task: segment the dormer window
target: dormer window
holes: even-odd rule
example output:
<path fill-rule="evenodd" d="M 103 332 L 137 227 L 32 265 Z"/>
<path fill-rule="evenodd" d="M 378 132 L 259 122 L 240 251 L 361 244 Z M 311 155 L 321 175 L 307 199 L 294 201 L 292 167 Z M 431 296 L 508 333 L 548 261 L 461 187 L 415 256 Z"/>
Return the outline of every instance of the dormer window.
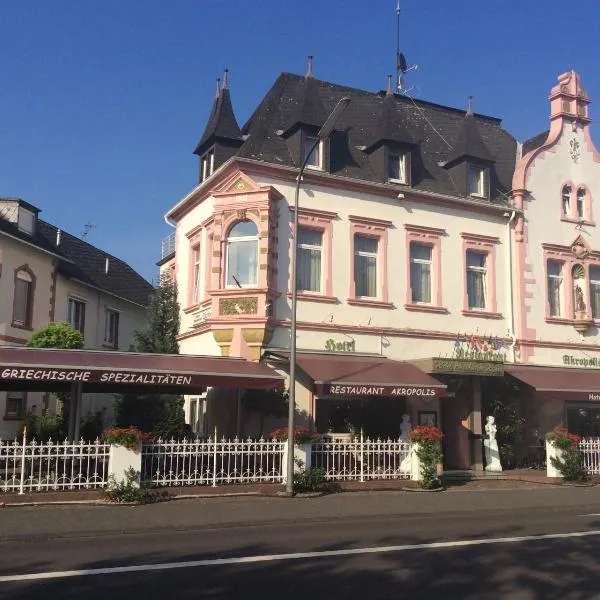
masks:
<path fill-rule="evenodd" d="M 468 164 L 468 195 L 483 198 L 487 197 L 486 190 L 486 168 L 472 164 Z"/>
<path fill-rule="evenodd" d="M 410 162 L 408 153 L 389 152 L 388 157 L 388 181 L 395 183 L 408 184 L 409 180 L 408 175 Z"/>
<path fill-rule="evenodd" d="M 317 136 L 306 135 L 304 138 L 304 147 L 303 152 L 306 159 L 306 165 L 308 168 L 323 169 L 323 159 L 322 161 L 323 154 L 322 149 L 323 144 L 321 140 L 317 142 Z M 311 152 L 311 149 L 315 143 L 317 144 Z"/>
<path fill-rule="evenodd" d="M 212 148 L 204 154 L 201 159 L 201 181 L 205 181 L 207 179 L 213 174 L 214 170 L 214 148 Z"/>
<path fill-rule="evenodd" d="M 35 227 L 35 214 L 29 210 L 25 209 L 21 206 L 19 207 L 18 222 L 18 229 L 28 234 L 33 235 Z"/>

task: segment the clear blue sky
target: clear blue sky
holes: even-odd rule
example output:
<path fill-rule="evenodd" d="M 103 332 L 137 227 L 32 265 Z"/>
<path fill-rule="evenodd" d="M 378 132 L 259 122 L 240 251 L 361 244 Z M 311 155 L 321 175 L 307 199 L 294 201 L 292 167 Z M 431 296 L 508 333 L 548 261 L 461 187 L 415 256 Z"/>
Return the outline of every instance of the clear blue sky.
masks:
<path fill-rule="evenodd" d="M 196 184 L 197 166 L 193 151 L 206 123 L 216 82 L 224 67 L 230 68 L 232 99 L 241 126 L 281 71 L 305 73 L 306 55 L 314 54 L 316 77 L 374 91 L 382 89 L 395 64 L 395 0 L 101 0 L 22 0 L 2 3 L 0 13 L 0 195 L 21 197 L 44 210 L 41 217 L 79 236 L 88 221 L 97 226 L 87 237 L 92 243 L 124 259 L 149 278 L 155 274 L 161 238 L 170 233 L 161 216 Z M 504 118 L 505 127 L 521 141 L 545 129 L 548 121 L 548 92 L 560 72 L 573 68 L 579 71 L 592 99 L 600 103 L 600 4 L 598 0 L 402 0 L 401 46 L 409 62 L 417 62 L 420 68 L 408 77 L 417 97 L 452 106 L 465 107 L 467 94 L 473 95 L 475 111 Z M 600 109 L 593 103 L 590 115 L 600 119 Z"/>

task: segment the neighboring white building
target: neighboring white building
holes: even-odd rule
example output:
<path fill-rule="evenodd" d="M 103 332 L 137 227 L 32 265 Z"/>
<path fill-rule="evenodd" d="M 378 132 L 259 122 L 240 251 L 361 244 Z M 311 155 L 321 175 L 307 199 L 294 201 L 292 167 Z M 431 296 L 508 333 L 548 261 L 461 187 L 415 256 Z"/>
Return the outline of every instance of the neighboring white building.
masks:
<path fill-rule="evenodd" d="M 298 319 L 299 381 L 296 392 L 300 422 L 319 431 L 343 431 L 358 423 L 372 434 L 398 435 L 401 414 L 408 413 L 413 423 L 436 423 L 443 428 L 446 463 L 451 467 L 480 467 L 481 419 L 495 396 L 518 401 L 535 421 L 522 442 L 524 448 L 553 426 L 567 422 L 563 388 L 576 373 L 555 369 L 551 410 L 539 409 L 541 388 L 532 381 L 533 366 L 510 373 L 511 363 L 562 365 L 568 349 L 585 352 L 600 349 L 592 322 L 596 303 L 596 272 L 589 266 L 600 247 L 594 240 L 592 199 L 598 192 L 597 156 L 589 138 L 587 104 L 573 74 L 564 74 L 552 97 L 552 128 L 547 143 L 527 142 L 522 160 L 521 147 L 497 119 L 396 95 L 392 91 L 373 93 L 315 80 L 310 69 L 306 77 L 282 73 L 242 130 L 235 120 L 227 83 L 218 90 L 207 127 L 196 150 L 200 160 L 200 184 L 166 214 L 177 229 L 159 265 L 177 279 L 182 312 L 180 346 L 183 353 L 261 357 L 286 372 L 290 337 L 290 237 L 297 170 L 321 125 L 342 96 L 351 100 L 330 137 L 311 156 L 301 185 L 299 218 Z M 196 430 L 256 433 L 256 418 L 239 410 L 238 396 L 213 393 L 204 398 L 187 398 L 187 414 Z M 559 243 L 564 272 L 576 273 L 564 254 L 585 253 L 584 275 L 572 275 L 585 289 L 585 314 L 573 314 L 571 275 L 563 277 L 561 291 L 565 314 L 547 315 L 545 282 L 557 277 L 547 261 L 556 255 Z M 396 371 L 395 377 L 413 377 L 408 386 L 390 389 L 394 364 L 382 358 L 413 363 L 448 386 L 447 397 L 440 400 L 424 378 L 417 386 L 418 373 Z M 569 214 L 561 214 L 563 186 L 570 186 Z M 582 319 L 588 323 L 585 343 L 578 335 Z"/>
<path fill-rule="evenodd" d="M 0 345 L 25 346 L 33 331 L 50 322 L 65 321 L 84 334 L 85 348 L 94 349 L 127 350 L 132 342 L 134 331 L 144 327 L 147 301 L 152 286 L 124 262 L 38 218 L 39 209 L 19 199 L 0 198 Z M 7 392 L 0 391 L 0 438 L 9 438 L 15 434 L 24 415 L 28 412 L 39 414 L 45 408 L 53 409 L 51 396 L 39 393 Z M 101 413 L 104 422 L 112 422 L 112 396 L 96 394 L 84 395 L 82 415 Z"/>

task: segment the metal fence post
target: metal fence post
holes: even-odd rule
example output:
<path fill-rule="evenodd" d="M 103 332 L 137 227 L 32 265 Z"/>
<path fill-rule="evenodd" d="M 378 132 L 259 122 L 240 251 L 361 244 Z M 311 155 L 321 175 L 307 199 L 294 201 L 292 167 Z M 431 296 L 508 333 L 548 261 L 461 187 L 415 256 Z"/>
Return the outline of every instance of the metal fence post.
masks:
<path fill-rule="evenodd" d="M 364 441 L 363 428 L 361 425 L 360 438 L 360 482 L 364 482 Z"/>
<path fill-rule="evenodd" d="M 22 450 L 21 459 L 20 483 L 19 490 L 19 494 L 22 495 L 24 494 L 24 489 L 25 467 L 26 445 L 26 434 L 28 428 L 24 427 L 23 434 Z"/>
<path fill-rule="evenodd" d="M 212 487 L 217 487 L 217 440 L 218 442 L 217 433 L 217 428 L 215 425 L 214 432 L 214 440 L 213 463 L 213 480 Z"/>

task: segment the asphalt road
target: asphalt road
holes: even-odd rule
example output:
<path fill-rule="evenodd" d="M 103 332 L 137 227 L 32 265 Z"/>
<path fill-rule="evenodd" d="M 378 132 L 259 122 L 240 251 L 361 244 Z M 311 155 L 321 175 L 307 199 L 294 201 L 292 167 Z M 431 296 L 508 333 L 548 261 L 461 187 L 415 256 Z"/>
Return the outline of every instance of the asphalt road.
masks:
<path fill-rule="evenodd" d="M 553 599 L 587 599 L 600 597 L 600 488 L 538 490 L 427 494 L 396 493 L 347 494 L 307 500 L 266 498 L 237 498 L 181 501 L 143 507 L 49 507 L 11 508 L 0 511 L 0 599 L 17 599 L 109 598 L 178 599 L 207 598 L 352 598 Z M 579 537 L 537 537 L 554 534 Z M 67 578 L 64 571 L 78 571 Z M 137 570 L 117 573 L 120 568 Z M 99 569 L 103 572 L 79 573 Z"/>

